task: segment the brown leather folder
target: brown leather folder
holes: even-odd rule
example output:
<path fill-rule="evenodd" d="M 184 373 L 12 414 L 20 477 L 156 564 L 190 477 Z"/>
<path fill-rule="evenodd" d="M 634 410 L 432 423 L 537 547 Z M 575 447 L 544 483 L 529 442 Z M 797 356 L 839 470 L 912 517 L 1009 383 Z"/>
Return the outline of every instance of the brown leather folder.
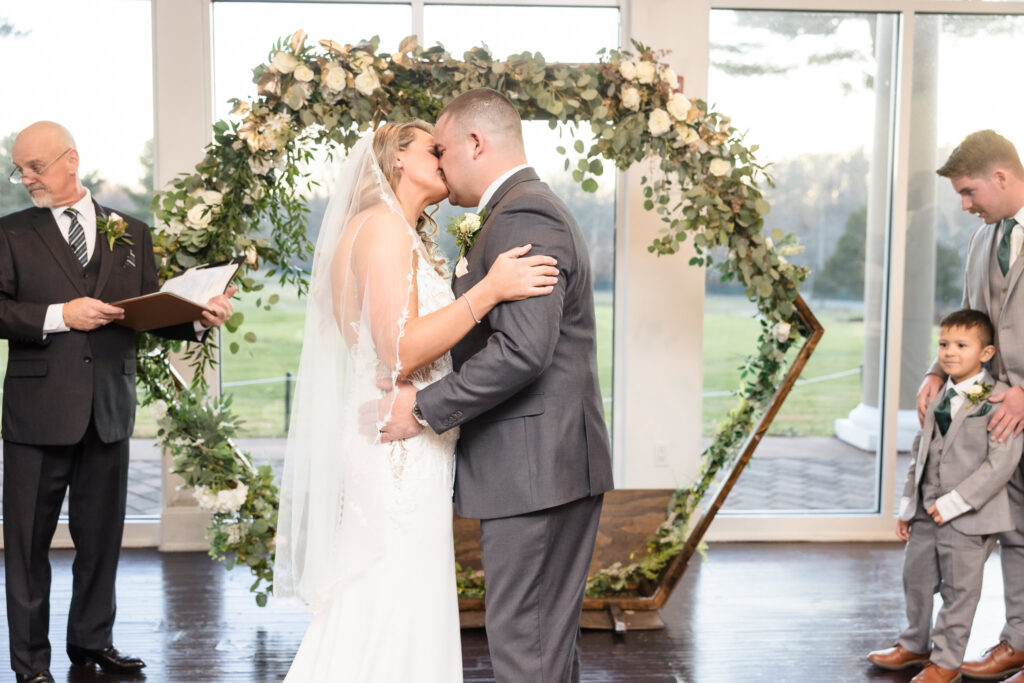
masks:
<path fill-rule="evenodd" d="M 110 303 L 125 310 L 125 317 L 114 322 L 138 331 L 145 331 L 200 320 L 203 312 L 211 309 L 169 292 L 155 292 L 147 295 Z"/>

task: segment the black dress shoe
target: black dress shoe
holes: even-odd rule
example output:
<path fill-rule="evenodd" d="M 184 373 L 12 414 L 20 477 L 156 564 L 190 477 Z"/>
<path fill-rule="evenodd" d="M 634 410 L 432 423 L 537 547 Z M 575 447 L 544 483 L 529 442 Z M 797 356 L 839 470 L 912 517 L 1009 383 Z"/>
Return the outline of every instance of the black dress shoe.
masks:
<path fill-rule="evenodd" d="M 67 653 L 72 663 L 79 666 L 95 663 L 104 671 L 110 673 L 130 673 L 137 672 L 146 666 L 141 659 L 120 653 L 115 647 L 109 646 L 101 650 L 94 650 L 67 644 Z"/>
<path fill-rule="evenodd" d="M 54 683 L 54 680 L 49 671 L 44 671 L 34 674 L 26 674 L 16 673 L 16 679 L 17 683 Z"/>

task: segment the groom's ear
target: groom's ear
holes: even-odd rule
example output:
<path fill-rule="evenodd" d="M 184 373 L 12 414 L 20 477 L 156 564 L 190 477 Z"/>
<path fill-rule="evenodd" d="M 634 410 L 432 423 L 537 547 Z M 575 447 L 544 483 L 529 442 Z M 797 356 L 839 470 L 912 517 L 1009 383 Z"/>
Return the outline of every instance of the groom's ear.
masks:
<path fill-rule="evenodd" d="M 472 159 L 475 160 L 483 153 L 485 144 L 484 142 L 485 138 L 477 131 L 473 130 L 468 133 L 469 140 L 473 147 L 472 155 Z"/>

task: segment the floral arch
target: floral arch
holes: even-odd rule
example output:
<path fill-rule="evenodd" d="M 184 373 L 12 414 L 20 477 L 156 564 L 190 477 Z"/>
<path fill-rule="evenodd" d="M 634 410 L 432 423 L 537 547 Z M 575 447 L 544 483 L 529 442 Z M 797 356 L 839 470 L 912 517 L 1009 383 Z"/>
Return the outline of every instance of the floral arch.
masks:
<path fill-rule="evenodd" d="M 736 408 L 719 424 L 713 444 L 703 453 L 698 483 L 674 496 L 665 522 L 649 542 L 647 554 L 628 566 L 606 567 L 589 581 L 588 596 L 613 595 L 634 590 L 639 580 L 655 578 L 682 549 L 688 521 L 720 469 L 733 461 L 758 412 L 769 404 L 785 369 L 786 351 L 806 334 L 795 305 L 807 269 L 788 263 L 784 255 L 798 251 L 791 238 L 776 230 L 771 237 L 763 233 L 768 205 L 758 187 L 771 180 L 728 118 L 683 95 L 673 70 L 659 60 L 665 54 L 635 42 L 633 51 L 602 50 L 595 64 L 547 64 L 541 54 L 527 52 L 496 62 L 486 48 L 474 48 L 457 61 L 440 45 L 426 49 L 407 37 L 393 54 L 380 52 L 377 38 L 351 46 L 325 40 L 310 46 L 302 30 L 275 45 L 266 63 L 253 70 L 259 96 L 251 102 L 235 100 L 231 120 L 215 123 L 213 140 L 199 164 L 156 195 L 154 243 L 162 279 L 196 265 L 247 254 L 250 268 L 240 285 L 269 311 L 277 296 L 260 297 L 261 285 L 251 275 L 262 263 L 267 274 L 306 292 L 306 273 L 296 264 L 311 252 L 306 234 L 304 201 L 309 179 L 301 169 L 317 148 L 346 153 L 364 132 L 382 122 L 420 118 L 431 121 L 452 97 L 472 87 L 490 87 L 508 94 L 525 118 L 548 120 L 552 128 L 563 125 L 573 138 L 572 148 L 557 148 L 583 190 L 593 192 L 607 160 L 619 169 L 643 168 L 644 208 L 657 214 L 662 227 L 647 249 L 658 255 L 676 254 L 689 236 L 695 246 L 690 265 L 713 266 L 713 249 L 727 254 L 714 262 L 724 280 L 737 280 L 760 313 L 762 330 L 746 362 Z M 271 590 L 278 491 L 269 466 L 257 467 L 231 443 L 239 423 L 226 398 L 209 398 L 203 373 L 215 360 L 210 346 L 197 346 L 187 352 L 196 372 L 191 387 L 176 383 L 161 342 L 143 335 L 139 346 L 140 374 L 148 401 L 156 401 L 161 445 L 173 456 L 174 468 L 213 517 L 209 530 L 210 554 L 228 566 L 248 566 L 256 579 L 251 588 L 262 606 Z M 478 576 L 464 571 L 459 576 L 460 596 L 477 598 L 484 589 Z M 238 313 L 225 324 L 232 333 L 245 322 Z M 585 131 L 594 135 L 589 147 L 580 137 Z"/>

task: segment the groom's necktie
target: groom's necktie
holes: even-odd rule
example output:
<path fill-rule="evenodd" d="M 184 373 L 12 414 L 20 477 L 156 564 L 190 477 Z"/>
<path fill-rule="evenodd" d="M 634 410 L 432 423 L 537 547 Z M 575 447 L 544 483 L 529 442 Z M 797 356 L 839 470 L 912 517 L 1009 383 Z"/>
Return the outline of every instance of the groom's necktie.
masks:
<path fill-rule="evenodd" d="M 935 421 L 939 428 L 942 435 L 945 435 L 951 423 L 951 399 L 958 394 L 955 388 L 950 388 L 934 410 Z"/>
<path fill-rule="evenodd" d="M 997 257 L 1002 274 L 1005 276 L 1009 270 L 1010 266 L 1011 246 L 1011 235 L 1014 227 L 1017 223 L 1016 219 L 1012 217 L 1002 221 L 1003 234 L 997 249 Z"/>
<path fill-rule="evenodd" d="M 87 264 L 88 259 L 85 233 L 79 221 L 77 212 L 73 209 L 69 208 L 64 211 L 64 215 L 68 216 L 71 220 L 68 238 L 69 244 L 76 257 L 83 267 Z"/>

